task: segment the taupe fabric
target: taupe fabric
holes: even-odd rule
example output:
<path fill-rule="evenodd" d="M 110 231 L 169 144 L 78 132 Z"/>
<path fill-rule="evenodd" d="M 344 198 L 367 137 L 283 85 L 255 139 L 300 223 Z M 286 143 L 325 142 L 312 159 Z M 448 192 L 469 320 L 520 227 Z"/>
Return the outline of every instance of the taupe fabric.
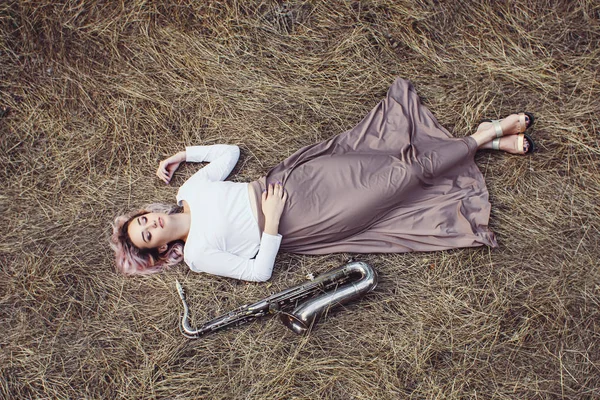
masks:
<path fill-rule="evenodd" d="M 355 127 L 327 141 L 303 148 L 270 170 L 266 177 L 252 183 L 257 194 L 260 210 L 260 195 L 266 183 L 282 181 L 289 195 L 279 226 L 283 238 L 280 250 L 303 254 L 324 254 L 338 252 L 373 253 L 429 251 L 486 245 L 497 246 L 493 233 L 488 230 L 490 207 L 487 190 L 483 176 L 473 161 L 477 145 L 472 138 L 454 138 L 436 120 L 429 110 L 423 106 L 409 81 L 397 79 L 390 88 L 386 97 Z"/>

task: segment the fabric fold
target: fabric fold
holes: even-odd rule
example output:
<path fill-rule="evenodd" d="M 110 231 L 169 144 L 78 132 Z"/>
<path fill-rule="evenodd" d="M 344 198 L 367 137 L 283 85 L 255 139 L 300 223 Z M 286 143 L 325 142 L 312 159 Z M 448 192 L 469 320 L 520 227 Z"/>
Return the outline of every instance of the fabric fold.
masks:
<path fill-rule="evenodd" d="M 260 206 L 260 194 L 268 182 L 282 181 L 289 196 L 279 226 L 279 232 L 283 237 L 280 250 L 302 254 L 323 254 L 339 252 L 372 253 L 430 251 L 487 245 L 497 247 L 494 235 L 488 228 L 490 209 L 489 197 L 484 178 L 473 160 L 478 146 L 472 137 L 455 138 L 439 124 L 431 112 L 422 104 L 411 83 L 398 78 L 390 88 L 385 98 L 353 128 L 324 142 L 304 147 L 270 170 L 266 176 L 252 183 Z"/>

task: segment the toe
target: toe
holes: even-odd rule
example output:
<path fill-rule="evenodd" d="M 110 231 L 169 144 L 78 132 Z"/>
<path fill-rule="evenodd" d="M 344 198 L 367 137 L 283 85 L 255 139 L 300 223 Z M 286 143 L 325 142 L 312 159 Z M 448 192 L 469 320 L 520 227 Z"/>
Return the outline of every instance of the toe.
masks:
<path fill-rule="evenodd" d="M 526 136 L 524 138 L 524 153 L 527 154 L 531 152 L 535 151 L 535 145 L 532 141 L 531 139 Z"/>

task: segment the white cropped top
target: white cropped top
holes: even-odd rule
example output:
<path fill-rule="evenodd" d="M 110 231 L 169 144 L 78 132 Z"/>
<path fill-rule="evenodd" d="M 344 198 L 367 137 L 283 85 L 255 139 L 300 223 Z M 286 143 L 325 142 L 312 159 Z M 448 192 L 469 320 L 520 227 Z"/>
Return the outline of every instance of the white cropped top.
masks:
<path fill-rule="evenodd" d="M 186 162 L 209 162 L 208 165 L 198 171 L 181 186 L 177 195 L 177 201 L 180 206 L 184 199 L 189 205 L 191 216 L 190 229 L 184 249 L 184 261 L 193 271 L 202 272 L 249 281 L 265 281 L 270 278 L 278 250 L 282 239 L 281 235 L 261 234 L 258 223 L 252 211 L 248 189 L 248 183 L 237 183 L 224 181 L 233 169 L 239 159 L 239 147 L 230 145 L 212 145 L 186 147 Z"/>

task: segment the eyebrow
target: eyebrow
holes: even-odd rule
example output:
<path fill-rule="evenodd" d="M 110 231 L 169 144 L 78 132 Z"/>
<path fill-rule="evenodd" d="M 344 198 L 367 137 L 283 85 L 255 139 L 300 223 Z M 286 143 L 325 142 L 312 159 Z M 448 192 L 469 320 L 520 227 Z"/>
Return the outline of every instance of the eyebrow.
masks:
<path fill-rule="evenodd" d="M 143 231 L 141 233 L 142 239 L 146 244 L 147 242 L 147 241 L 144 236 Z M 140 217 L 138 217 L 137 220 L 138 223 L 141 227 Z"/>

